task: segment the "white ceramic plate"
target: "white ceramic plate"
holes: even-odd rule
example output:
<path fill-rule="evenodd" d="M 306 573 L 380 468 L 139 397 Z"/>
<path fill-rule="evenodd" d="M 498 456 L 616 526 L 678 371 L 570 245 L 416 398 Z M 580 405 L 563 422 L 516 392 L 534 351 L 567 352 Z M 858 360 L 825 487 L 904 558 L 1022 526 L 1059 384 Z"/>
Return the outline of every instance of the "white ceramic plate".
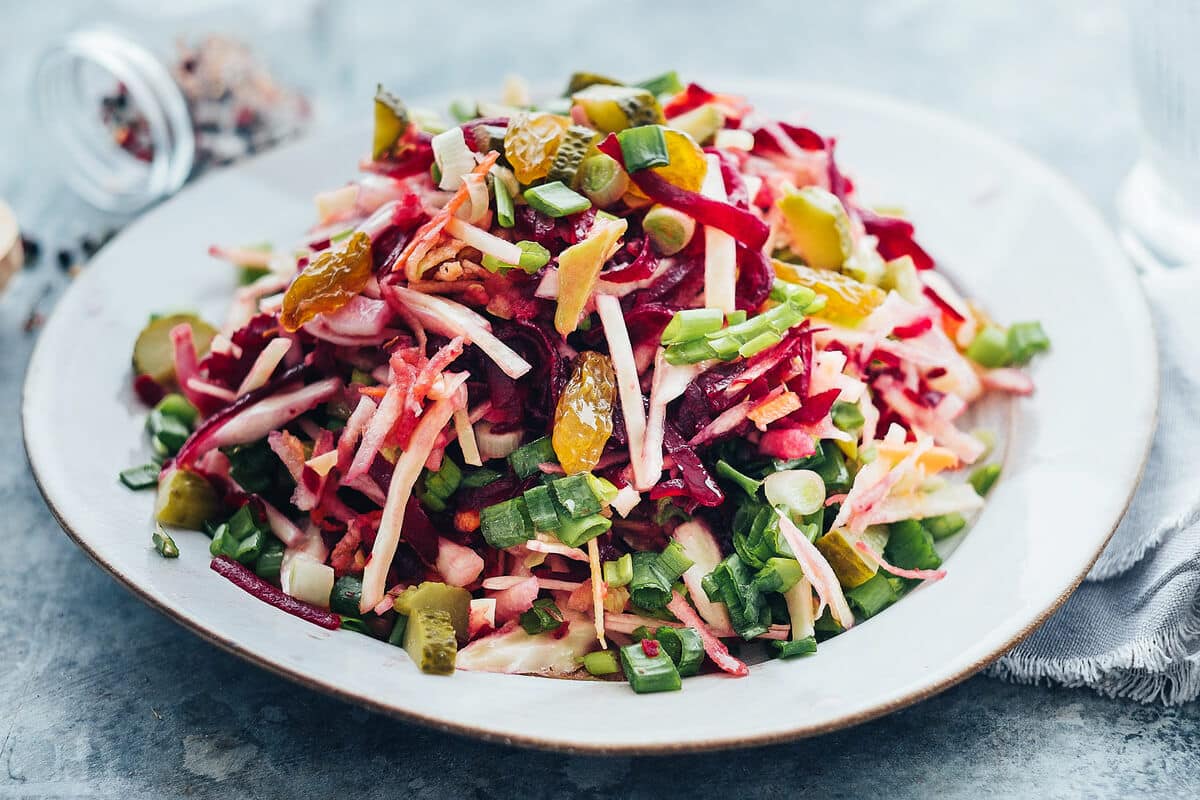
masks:
<path fill-rule="evenodd" d="M 1099 217 L 1065 181 L 1015 148 L 941 115 L 842 90 L 797 86 L 740 87 L 763 109 L 800 118 L 840 137 L 839 156 L 869 202 L 903 205 L 918 224 L 920 239 L 967 289 L 1005 320 L 1042 319 L 1055 347 L 1035 368 L 1037 395 L 1011 404 L 1004 473 L 981 518 L 947 562 L 948 576 L 820 648 L 817 657 L 757 665 L 747 680 L 711 675 L 688 680 L 682 692 L 637 697 L 624 685 L 462 672 L 450 678 L 420 675 L 401 650 L 351 632 L 326 632 L 257 601 L 208 570 L 207 540 L 200 534 L 179 534 L 180 559 L 165 561 L 150 548 L 151 493 L 129 493 L 115 481 L 118 470 L 146 459 L 142 411 L 131 396 L 129 362 L 132 341 L 151 311 L 193 307 L 219 319 L 233 285 L 229 270 L 204 255 L 210 242 L 293 241 L 313 216 L 311 195 L 345 180 L 367 142 L 360 133 L 312 139 L 201 181 L 137 222 L 110 244 L 68 291 L 44 330 L 29 369 L 23 400 L 27 454 L 47 501 L 64 528 L 97 562 L 149 603 L 225 649 L 301 683 L 389 713 L 467 734 L 528 745 L 584 751 L 664 751 L 750 745 L 827 731 L 885 714 L 965 679 L 1017 642 L 1055 609 L 1084 576 L 1124 511 L 1146 455 L 1155 417 L 1157 363 L 1150 319 L 1135 277 Z"/>

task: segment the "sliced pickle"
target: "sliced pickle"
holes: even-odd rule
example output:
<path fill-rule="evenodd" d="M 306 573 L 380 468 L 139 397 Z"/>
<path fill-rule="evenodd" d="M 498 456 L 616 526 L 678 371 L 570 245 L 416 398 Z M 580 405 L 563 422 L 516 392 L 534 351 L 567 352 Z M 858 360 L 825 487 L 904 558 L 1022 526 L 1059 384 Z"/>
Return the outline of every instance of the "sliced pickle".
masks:
<path fill-rule="evenodd" d="M 785 194 L 776 203 L 786 219 L 791 237 L 791 248 L 804 259 L 807 264 L 818 269 L 839 270 L 854 251 L 849 217 L 844 206 L 838 198 L 827 190 L 814 186 L 807 186 L 801 189 Z"/>
<path fill-rule="evenodd" d="M 449 613 L 443 610 L 430 608 L 421 608 L 409 616 L 404 636 L 404 648 L 421 671 L 430 674 L 448 675 L 454 673 L 457 650 L 456 632 Z"/>
<path fill-rule="evenodd" d="M 563 136 L 546 177 L 548 181 L 560 181 L 569 186 L 574 186 L 582 163 L 591 150 L 598 135 L 595 130 L 582 125 L 571 125 Z"/>
<path fill-rule="evenodd" d="M 410 617 L 417 611 L 424 609 L 438 610 L 446 612 L 454 628 L 456 639 L 465 645 L 468 635 L 468 624 L 471 596 L 467 590 L 440 582 L 423 582 L 417 586 L 409 588 L 397 597 L 394 603 L 394 609 L 399 613 Z"/>
<path fill-rule="evenodd" d="M 583 108 L 588 118 L 601 132 L 608 133 L 648 124 L 659 124 L 665 122 L 661 107 L 656 97 L 650 91 L 633 87 L 595 84 L 572 94 L 572 101 Z"/>
<path fill-rule="evenodd" d="M 175 379 L 174 346 L 170 336 L 171 330 L 179 324 L 189 324 L 192 330 L 193 342 L 198 356 L 202 357 L 208 352 L 212 339 L 218 331 L 194 314 L 181 313 L 158 317 L 150 321 L 139 334 L 135 342 L 133 353 L 133 368 L 136 374 L 146 374 L 159 383 L 169 383 Z"/>
<path fill-rule="evenodd" d="M 196 473 L 183 468 L 174 468 L 164 472 L 160 478 L 155 509 L 155 520 L 164 525 L 201 531 L 205 522 L 214 519 L 219 512 L 220 504 L 217 492 L 207 479 Z"/>
<path fill-rule="evenodd" d="M 887 540 L 888 530 L 886 526 L 871 526 L 861 534 L 855 534 L 843 529 L 833 529 L 816 541 L 816 545 L 834 570 L 842 586 L 848 589 L 861 585 L 874 576 L 878 569 L 878 563 L 855 548 L 856 542 L 863 541 L 876 553 L 882 553 Z"/>

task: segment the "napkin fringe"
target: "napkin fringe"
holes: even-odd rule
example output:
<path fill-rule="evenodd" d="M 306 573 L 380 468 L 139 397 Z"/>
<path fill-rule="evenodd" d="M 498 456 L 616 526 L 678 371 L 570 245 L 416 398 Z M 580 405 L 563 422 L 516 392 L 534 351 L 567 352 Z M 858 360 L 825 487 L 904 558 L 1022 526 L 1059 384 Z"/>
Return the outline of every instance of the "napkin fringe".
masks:
<path fill-rule="evenodd" d="M 1112 548 L 1106 549 L 1085 579 L 1090 582 L 1101 582 L 1121 575 L 1133 567 L 1169 536 L 1192 526 L 1200 521 L 1200 504 L 1187 509 L 1171 520 L 1162 522 L 1147 534 L 1138 538 L 1134 546 L 1123 550 Z"/>
<path fill-rule="evenodd" d="M 1181 624 L 1159 632 L 1149 639 L 1134 641 L 1098 657 L 1058 659 L 1048 659 L 1017 651 L 1005 655 L 988 668 L 987 675 L 1014 683 L 1029 685 L 1061 685 L 1068 688 L 1090 687 L 1106 696 L 1132 699 L 1140 703 L 1160 702 L 1165 705 L 1178 705 L 1200 697 L 1200 661 L 1188 658 L 1200 636 L 1200 595 L 1196 595 Z"/>

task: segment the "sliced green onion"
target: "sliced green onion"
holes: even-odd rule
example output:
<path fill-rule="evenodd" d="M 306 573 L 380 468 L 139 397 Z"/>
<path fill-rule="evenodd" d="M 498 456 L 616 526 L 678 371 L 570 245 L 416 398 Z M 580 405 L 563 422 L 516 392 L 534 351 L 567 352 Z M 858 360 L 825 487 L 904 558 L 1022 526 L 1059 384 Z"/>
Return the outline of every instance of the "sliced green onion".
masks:
<path fill-rule="evenodd" d="M 695 234 L 696 224 L 692 217 L 682 212 L 664 205 L 655 205 L 645 215 L 642 222 L 643 230 L 658 253 L 664 256 L 675 255 L 684 249 L 690 242 Z M 644 127 L 632 130 L 645 130 Z"/>
<path fill-rule="evenodd" d="M 607 207 L 616 203 L 628 190 L 630 182 L 628 176 L 614 159 L 604 154 L 588 156 L 581 165 L 577 178 L 580 189 L 597 207 Z"/>
<path fill-rule="evenodd" d="M 921 521 L 922 526 L 928 530 L 935 540 L 940 540 L 954 535 L 961 531 L 967 524 L 964 516 L 959 513 L 951 513 L 935 517 L 927 518 Z"/>
<path fill-rule="evenodd" d="M 655 631 L 655 638 L 674 663 L 681 678 L 693 676 L 698 673 L 704 657 L 704 649 L 699 633 L 693 628 L 679 628 L 664 626 Z"/>
<path fill-rule="evenodd" d="M 213 537 L 210 543 L 210 554 L 215 557 L 222 556 L 233 558 L 240 542 L 229 533 L 229 527 L 227 523 L 223 523 L 215 529 Z"/>
<path fill-rule="evenodd" d="M 761 592 L 775 592 L 782 593 L 787 591 L 797 584 L 803 576 L 803 571 L 797 561 L 791 558 L 774 557 L 767 560 L 766 564 L 754 578 L 755 587 Z"/>
<path fill-rule="evenodd" d="M 538 485 L 522 493 L 534 530 L 541 532 L 554 532 L 558 530 L 562 523 L 549 487 L 544 485 Z"/>
<path fill-rule="evenodd" d="M 676 71 L 672 70 L 663 74 L 634 84 L 634 86 L 644 89 L 657 96 L 668 94 L 676 94 L 683 91 L 684 87 L 680 80 Z"/>
<path fill-rule="evenodd" d="M 496 209 L 497 221 L 502 228 L 512 228 L 515 224 L 515 211 L 512 198 L 504 181 L 493 176 L 492 183 Z"/>
<path fill-rule="evenodd" d="M 359 606 L 362 594 L 362 583 L 360 579 L 350 575 L 346 575 L 337 579 L 334 583 L 330 598 L 329 607 L 331 611 L 343 615 L 356 616 L 359 612 Z"/>
<path fill-rule="evenodd" d="M 720 330 L 723 326 L 724 316 L 720 309 L 712 308 L 697 308 L 678 311 L 663 330 L 661 340 L 664 345 L 676 344 L 700 337 L 712 332 Z"/>
<path fill-rule="evenodd" d="M 595 476 L 590 473 L 584 473 L 588 481 L 590 488 L 595 496 L 603 506 L 608 506 L 614 501 L 619 493 L 619 491 L 613 483 L 602 477 Z"/>
<path fill-rule="evenodd" d="M 121 483 L 131 490 L 142 490 L 157 486 L 160 467 L 156 464 L 150 463 L 143 465 L 137 466 L 122 470 L 119 474 L 119 479 Z"/>
<path fill-rule="evenodd" d="M 373 636 L 373 632 L 367 625 L 364 620 L 359 617 L 350 615 L 343 614 L 340 618 L 340 628 L 369 636 Z"/>
<path fill-rule="evenodd" d="M 151 442 L 155 451 L 165 456 L 173 456 L 179 450 L 189 437 L 191 433 L 191 428 L 176 417 L 165 414 L 162 410 L 154 408 L 147 417 L 146 427 L 151 437 Z"/>
<path fill-rule="evenodd" d="M 826 498 L 826 489 L 825 482 L 818 473 L 812 470 L 799 469 L 779 471 L 767 476 L 763 482 L 766 499 L 773 506 L 781 505 L 795 515 L 806 516 L 822 509 Z"/>
<path fill-rule="evenodd" d="M 256 574 L 268 580 L 277 580 L 280 574 L 285 548 L 279 540 L 272 538 L 265 543 L 259 556 L 255 563 L 254 568 Z"/>
<path fill-rule="evenodd" d="M 925 570 L 938 568 L 943 561 L 934 548 L 934 539 L 930 532 L 918 522 L 914 520 L 905 520 L 889 525 L 889 535 L 884 551 L 885 557 L 894 565 L 903 569 Z"/>
<path fill-rule="evenodd" d="M 771 300 L 793 304 L 805 309 L 813 303 L 817 296 L 813 289 L 779 279 L 776 279 L 773 284 L 769 296 Z"/>
<path fill-rule="evenodd" d="M 512 547 L 532 539 L 535 533 L 523 497 L 517 497 L 484 508 L 481 512 L 480 522 L 482 535 L 489 545 L 497 549 Z"/>
<path fill-rule="evenodd" d="M 198 411 L 183 395 L 176 393 L 168 393 L 156 404 L 155 409 L 159 411 L 166 416 L 174 418 L 190 428 L 195 424 L 198 418 Z"/>
<path fill-rule="evenodd" d="M 639 606 L 649 609 L 663 608 L 671 598 L 672 581 L 667 579 L 657 568 L 659 558 L 658 554 L 651 552 L 637 552 L 632 554 L 632 575 L 629 584 L 632 601 Z"/>
<path fill-rule="evenodd" d="M 531 636 L 549 632 L 558 629 L 565 621 L 562 612 L 551 599 L 545 598 L 534 601 L 531 608 L 520 615 L 519 622 L 522 628 Z"/>
<path fill-rule="evenodd" d="M 833 423 L 838 429 L 848 433 L 855 433 L 863 427 L 865 420 L 863 415 L 857 404 L 838 400 L 834 403 L 831 410 L 831 415 Z"/>
<path fill-rule="evenodd" d="M 672 584 L 680 578 L 686 570 L 692 566 L 694 562 L 688 557 L 680 544 L 672 539 L 659 555 L 656 568 L 663 576 L 668 584 Z"/>
<path fill-rule="evenodd" d="M 786 659 L 815 653 L 817 649 L 817 640 L 811 636 L 802 639 L 790 641 L 771 641 L 771 647 L 777 658 Z"/>
<path fill-rule="evenodd" d="M 834 494 L 848 492 L 851 485 L 852 477 L 846 463 L 845 454 L 831 441 L 822 441 L 819 448 L 822 455 L 821 463 L 815 467 L 815 471 L 819 474 L 824 482 L 827 494 Z"/>
<path fill-rule="evenodd" d="M 716 471 L 717 475 L 733 482 L 737 485 L 752 499 L 757 497 L 758 490 L 762 486 L 762 482 L 749 477 L 732 466 L 722 459 L 716 462 Z"/>
<path fill-rule="evenodd" d="M 742 357 L 747 358 L 772 347 L 782 341 L 782 336 L 774 331 L 768 331 L 760 334 L 751 339 L 739 347 L 738 352 Z"/>
<path fill-rule="evenodd" d="M 670 157 L 662 127 L 656 124 L 624 129 L 616 134 L 621 149 L 626 171 L 631 173 L 650 168 L 670 165 Z"/>
<path fill-rule="evenodd" d="M 734 629 L 743 639 L 749 640 L 767 631 L 770 623 L 770 609 L 763 601 L 762 596 L 753 583 L 753 578 L 739 555 L 735 553 L 725 558 L 702 582 L 702 586 L 712 601 L 725 603 Z"/>
<path fill-rule="evenodd" d="M 1039 322 L 1028 322 L 1014 323 L 1009 327 L 1007 335 L 1007 348 L 1011 356 L 1012 364 L 1025 365 L 1032 359 L 1034 355 L 1048 351 L 1050 347 L 1050 341 Z"/>
<path fill-rule="evenodd" d="M 856 587 L 845 591 L 845 596 L 849 605 L 864 619 L 872 617 L 898 600 L 899 595 L 881 570 L 865 582 Z"/>
<path fill-rule="evenodd" d="M 732 326 L 740 324 L 746 321 L 747 317 L 747 312 L 741 308 L 726 315 L 726 321 L 728 325 Z"/>
<path fill-rule="evenodd" d="M 587 473 L 579 473 L 559 478 L 551 482 L 550 486 L 558 503 L 572 518 L 577 519 L 591 516 L 599 513 L 603 509 L 593 490 Z"/>
<path fill-rule="evenodd" d="M 640 642 L 620 648 L 620 654 L 622 667 L 632 689 L 637 693 L 649 693 L 665 691 L 673 691 L 681 689 L 681 680 L 680 675 L 674 663 L 662 648 L 658 647 L 657 655 L 652 656 L 647 653 L 647 649 Z"/>
<path fill-rule="evenodd" d="M 470 472 L 463 477 L 460 483 L 460 488 L 481 488 L 495 481 L 502 477 L 501 473 L 491 468 L 483 467 Z"/>
<path fill-rule="evenodd" d="M 564 518 L 555 534 L 561 543 L 570 547 L 579 547 L 607 531 L 611 528 L 611 520 L 599 514 L 593 515 L 581 518 Z"/>
<path fill-rule="evenodd" d="M 152 534 L 152 541 L 156 551 L 164 558 L 172 559 L 179 557 L 179 550 L 173 538 L 165 531 L 161 525 L 156 525 L 155 531 Z"/>
<path fill-rule="evenodd" d="M 550 217 L 557 218 L 584 211 L 591 207 L 591 201 L 586 197 L 575 192 L 560 181 L 555 181 L 526 189 L 523 195 L 527 203 L 536 210 Z"/>
<path fill-rule="evenodd" d="M 241 563 L 249 565 L 255 563 L 259 557 L 266 541 L 266 534 L 260 530 L 255 531 L 238 542 L 233 554 L 233 558 Z"/>
<path fill-rule="evenodd" d="M 738 355 L 743 344 L 743 342 L 731 335 L 722 335 L 715 338 L 708 338 L 707 342 L 710 348 L 716 353 L 717 357 L 723 360 L 730 360 Z"/>
<path fill-rule="evenodd" d="M 604 581 L 611 588 L 616 588 L 628 585 L 633 577 L 633 563 L 631 554 L 627 553 L 612 561 L 605 561 L 602 568 Z"/>
<path fill-rule="evenodd" d="M 582 663 L 585 669 L 590 675 L 599 677 L 618 673 L 621 669 L 616 653 L 611 650 L 601 650 L 586 654 L 582 659 Z"/>
<path fill-rule="evenodd" d="M 236 541 L 241 541 L 261 530 L 250 503 L 247 503 L 240 508 L 227 520 L 228 532 Z"/>
<path fill-rule="evenodd" d="M 518 268 L 529 274 L 534 274 L 548 263 L 550 259 L 550 253 L 545 247 L 534 241 L 521 240 L 515 244 L 522 252 L 518 265 L 509 264 L 489 254 L 484 254 L 482 261 L 482 266 L 489 271 L 495 273 Z"/>
<path fill-rule="evenodd" d="M 696 339 L 678 344 L 671 345 L 666 349 L 665 358 L 669 364 L 676 365 L 693 364 L 715 358 L 717 354 L 707 339 Z"/>
<path fill-rule="evenodd" d="M 980 496 L 986 496 L 1000 476 L 1001 468 L 999 464 L 989 464 L 977 468 L 969 476 L 968 481 Z"/>
<path fill-rule="evenodd" d="M 987 326 L 978 332 L 974 339 L 967 348 L 965 352 L 968 358 L 986 368 L 996 368 L 1008 365 L 1012 360 L 1012 355 L 1008 346 L 1008 337 L 1002 329 L 994 326 Z"/>
<path fill-rule="evenodd" d="M 523 480 L 539 472 L 539 465 L 545 463 L 557 463 L 557 458 L 550 437 L 542 437 L 518 448 L 508 455 L 508 461 L 519 479 Z"/>

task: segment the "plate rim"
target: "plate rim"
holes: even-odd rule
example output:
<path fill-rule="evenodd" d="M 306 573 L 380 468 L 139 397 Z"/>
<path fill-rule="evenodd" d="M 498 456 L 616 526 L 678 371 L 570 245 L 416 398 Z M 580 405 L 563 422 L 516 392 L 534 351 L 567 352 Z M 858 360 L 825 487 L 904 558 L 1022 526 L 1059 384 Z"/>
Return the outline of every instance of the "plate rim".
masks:
<path fill-rule="evenodd" d="M 26 367 L 21 396 L 21 433 L 26 462 L 43 501 L 62 530 L 87 556 L 139 600 L 224 651 L 304 687 L 388 716 L 445 732 L 491 742 L 545 751 L 587 755 L 660 755 L 742 749 L 794 741 L 860 725 L 928 699 L 976 675 L 1030 635 L 1065 603 L 1089 572 L 1124 517 L 1144 475 L 1158 421 L 1161 369 L 1159 349 L 1145 292 L 1137 271 L 1118 245 L 1117 249 L 1138 290 L 1130 300 L 1151 324 L 1146 342 L 1153 380 L 1146 401 L 1149 406 L 1140 460 L 1118 513 L 1082 571 L 1073 577 L 1064 591 L 1008 640 L 959 671 L 872 707 L 836 716 L 818 723 L 800 724 L 785 730 L 728 738 L 714 737 L 704 741 L 629 745 L 566 742 L 544 735 L 510 734 L 394 706 L 282 665 L 205 626 L 164 602 L 157 600 L 134 579 L 109 562 L 69 524 L 43 484 L 30 442 L 29 396 L 34 368 L 44 357 L 44 337 L 39 336 Z M 858 108 L 872 108 L 974 139 L 1035 169 L 1080 218 L 1118 244 L 1116 235 L 1092 202 L 1057 169 L 1038 158 L 1019 145 L 987 129 L 942 110 L 867 90 L 828 83 L 735 77 L 728 80 L 745 92 L 793 93 L 797 99 L 816 98 Z M 242 165 L 342 133 L 348 124 L 313 132 L 312 136 L 257 156 Z M 186 196 L 223 171 L 204 176 L 171 199 Z M 66 288 L 64 295 L 76 288 L 74 283 Z"/>

